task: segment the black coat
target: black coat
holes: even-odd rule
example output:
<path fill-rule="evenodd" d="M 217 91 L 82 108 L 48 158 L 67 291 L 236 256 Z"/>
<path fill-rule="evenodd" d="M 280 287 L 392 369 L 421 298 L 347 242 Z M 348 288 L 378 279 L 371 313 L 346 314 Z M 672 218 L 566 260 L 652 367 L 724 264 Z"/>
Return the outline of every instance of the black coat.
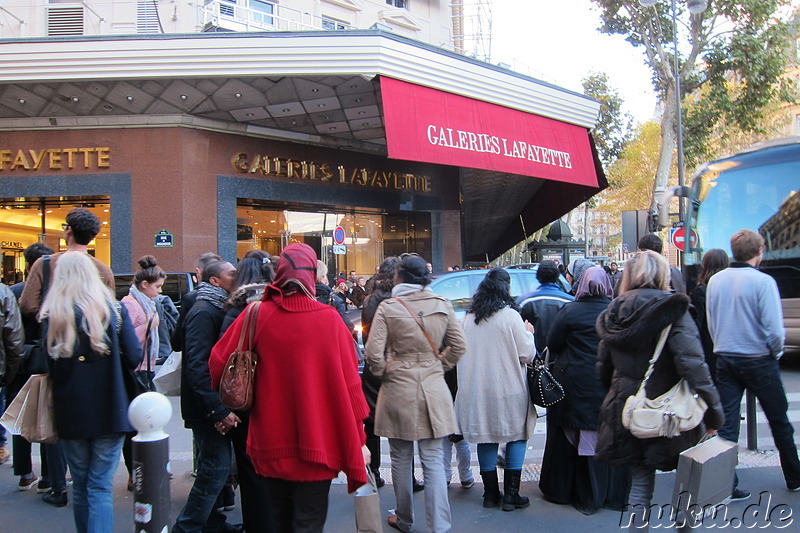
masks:
<path fill-rule="evenodd" d="M 365 298 L 362 309 L 362 338 L 364 345 L 366 345 L 371 324 L 378 307 L 381 302 L 391 297 L 391 290 L 385 290 L 378 287 Z M 380 388 L 382 382 L 371 371 L 368 365 L 364 365 L 361 377 L 362 379 L 362 389 L 370 409 L 370 414 L 369 421 L 374 420 L 375 409 Z"/>
<path fill-rule="evenodd" d="M 709 428 L 722 428 L 724 416 L 717 391 L 713 384 L 705 362 L 696 325 L 688 313 L 689 299 L 685 294 L 673 294 L 653 289 L 637 289 L 625 293 L 611 303 L 607 310 L 599 316 L 596 325 L 600 338 L 597 368 L 598 376 L 609 389 L 601 410 L 595 458 L 617 465 L 647 466 L 665 470 L 676 469 L 679 453 L 697 443 L 704 432 L 703 424 L 674 438 L 638 439 L 622 426 L 621 415 L 625 401 L 637 391 L 646 372 L 661 331 L 669 324 L 673 325 L 664 349 L 647 384 L 646 390 L 648 398 L 654 398 L 668 390 L 683 377 L 709 406 L 703 421 Z"/>
<path fill-rule="evenodd" d="M 179 311 L 179 317 L 171 338 L 171 346 L 173 351 L 182 351 L 184 348 L 184 344 L 185 330 L 184 325 L 186 317 L 197 299 L 198 290 L 194 290 L 186 293 L 181 299 L 181 305 Z"/>
<path fill-rule="evenodd" d="M 134 431 L 128 420 L 127 412 L 130 401 L 123 373 L 138 366 L 143 358 L 143 352 L 125 306 L 121 305 L 122 326 L 117 334 L 117 315 L 113 312 L 106 334 L 111 341 L 109 354 L 98 354 L 92 350 L 88 336 L 80 327 L 82 315 L 76 310 L 77 338 L 72 358 L 50 359 L 50 375 L 52 379 L 55 423 L 61 439 L 91 439 L 115 433 Z"/>
<path fill-rule="evenodd" d="M 316 284 L 316 299 L 321 303 L 328 304 L 335 308 L 352 335 L 354 332 L 354 325 L 347 314 L 347 306 L 344 297 L 334 292 L 329 286 L 322 284 Z"/>
<path fill-rule="evenodd" d="M 221 403 L 218 391 L 212 389 L 208 364 L 210 354 L 219 337 L 225 311 L 214 306 L 209 300 L 196 300 L 186 317 L 184 324 L 184 342 L 182 364 L 181 411 L 186 427 L 191 428 L 193 424 L 200 423 L 212 424 L 226 417 L 231 411 Z"/>
<path fill-rule="evenodd" d="M 595 326 L 597 318 L 608 306 L 611 301 L 605 297 L 599 296 L 586 298 L 565 304 L 555 317 L 548 335 L 548 345 L 554 375 L 564 388 L 566 397 L 560 402 L 550 407 L 547 412 L 548 421 L 557 425 L 586 430 L 597 431 L 600 407 L 607 392 L 606 388 L 597 377 L 596 368 L 599 339 Z"/>

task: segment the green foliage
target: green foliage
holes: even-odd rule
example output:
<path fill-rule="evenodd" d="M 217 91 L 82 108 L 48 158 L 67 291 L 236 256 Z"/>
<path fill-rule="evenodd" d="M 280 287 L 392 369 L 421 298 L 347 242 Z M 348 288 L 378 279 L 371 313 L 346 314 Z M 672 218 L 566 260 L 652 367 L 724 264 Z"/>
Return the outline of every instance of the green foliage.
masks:
<path fill-rule="evenodd" d="M 616 89 L 610 87 L 607 74 L 603 72 L 592 73 L 581 81 L 585 94 L 600 103 L 598 121 L 592 132 L 601 162 L 606 169 L 619 157 L 623 149 L 630 138 L 632 130 L 633 118 L 630 114 L 622 111 L 623 100 Z"/>
<path fill-rule="evenodd" d="M 786 68 L 786 44 L 791 24 L 777 18 L 778 11 L 788 4 L 788 0 L 711 0 L 707 11 L 690 17 L 683 0 L 677 0 L 680 77 L 683 96 L 693 94 L 684 119 L 685 132 L 684 143 L 687 162 L 695 162 L 706 158 L 709 138 L 720 125 L 746 132 L 760 132 L 765 110 L 777 100 L 793 102 L 794 84 L 780 79 Z M 635 0 L 592 0 L 600 9 L 601 23 L 600 32 L 623 35 L 632 44 L 645 50 L 645 61 L 653 71 L 652 83 L 663 102 L 675 89 L 673 35 L 670 0 L 662 0 L 653 7 L 643 7 Z"/>

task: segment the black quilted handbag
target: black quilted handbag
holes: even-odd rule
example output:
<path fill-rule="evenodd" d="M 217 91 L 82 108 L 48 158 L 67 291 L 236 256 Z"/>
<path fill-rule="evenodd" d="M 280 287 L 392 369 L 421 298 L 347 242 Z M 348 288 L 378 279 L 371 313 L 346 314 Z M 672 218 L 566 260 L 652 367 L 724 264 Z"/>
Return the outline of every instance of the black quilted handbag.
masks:
<path fill-rule="evenodd" d="M 537 355 L 532 363 L 527 365 L 527 377 L 531 401 L 536 405 L 542 407 L 550 407 L 563 399 L 565 395 L 563 387 L 555 378 L 551 372 L 549 366 L 549 357 L 545 348 L 544 353 L 545 356 L 543 360 L 541 355 Z"/>

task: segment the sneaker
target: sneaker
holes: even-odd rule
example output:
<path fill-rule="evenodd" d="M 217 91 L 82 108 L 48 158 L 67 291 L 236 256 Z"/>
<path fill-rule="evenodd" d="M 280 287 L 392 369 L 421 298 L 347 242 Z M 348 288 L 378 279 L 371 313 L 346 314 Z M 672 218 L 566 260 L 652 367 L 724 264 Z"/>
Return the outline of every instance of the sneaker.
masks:
<path fill-rule="evenodd" d="M 232 487 L 226 486 L 221 492 L 221 499 L 216 500 L 221 504 L 217 509 L 218 512 L 227 512 L 231 511 L 235 509 L 235 493 Z"/>
<path fill-rule="evenodd" d="M 385 481 L 381 476 L 379 472 L 376 472 L 375 474 L 376 488 L 381 488 L 385 485 Z"/>
<path fill-rule="evenodd" d="M 424 490 L 424 482 L 420 482 L 415 479 L 417 478 L 413 478 L 413 483 L 412 488 L 413 492 L 419 492 Z"/>
<path fill-rule="evenodd" d="M 6 463 L 10 457 L 12 455 L 6 449 L 5 444 L 1 446 L 0 447 L 0 465 Z"/>
<path fill-rule="evenodd" d="M 737 488 L 734 488 L 731 495 L 731 501 L 737 501 L 744 500 L 748 499 L 751 495 L 749 491 Z"/>
<path fill-rule="evenodd" d="M 473 479 L 465 481 L 461 481 L 461 485 L 463 489 L 469 489 L 473 487 L 475 483 L 474 479 Z"/>
<path fill-rule="evenodd" d="M 792 492 L 800 492 L 800 483 L 796 484 L 787 484 L 787 489 Z"/>
<path fill-rule="evenodd" d="M 51 483 L 48 481 L 43 479 L 39 481 L 36 491 L 38 493 L 44 493 L 48 492 L 51 488 Z"/>
<path fill-rule="evenodd" d="M 44 494 L 42 498 L 44 502 L 56 507 L 63 507 L 67 505 L 68 500 L 66 491 L 56 492 L 51 490 Z"/>
<path fill-rule="evenodd" d="M 31 479 L 26 479 L 20 478 L 18 485 L 18 490 L 23 491 L 27 491 L 35 487 L 39 481 L 38 477 L 34 475 Z"/>

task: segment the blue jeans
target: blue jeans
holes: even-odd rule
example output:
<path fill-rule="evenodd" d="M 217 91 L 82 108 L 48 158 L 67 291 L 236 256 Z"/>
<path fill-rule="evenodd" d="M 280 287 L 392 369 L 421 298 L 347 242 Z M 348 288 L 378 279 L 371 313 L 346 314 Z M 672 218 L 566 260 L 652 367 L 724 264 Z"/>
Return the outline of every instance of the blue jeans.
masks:
<path fill-rule="evenodd" d="M 800 462 L 793 437 L 794 429 L 787 416 L 788 404 L 781 379 L 778 361 L 772 355 L 754 358 L 744 357 L 734 357 L 719 355 L 717 362 L 717 386 L 725 415 L 725 424 L 719 431 L 719 436 L 732 442 L 738 442 L 740 427 L 740 409 L 742 397 L 745 390 L 751 390 L 757 398 L 769 423 L 775 445 L 779 452 L 780 460 L 786 484 L 791 488 L 800 487 Z"/>
<path fill-rule="evenodd" d="M 519 440 L 507 443 L 506 447 L 505 462 L 505 468 L 508 470 L 521 470 L 524 462 L 527 444 L 527 440 Z M 498 443 L 479 443 L 477 446 L 477 452 L 481 472 L 496 470 L 497 462 Z"/>
<path fill-rule="evenodd" d="M 113 477 L 120 460 L 120 453 L 124 437 L 123 432 L 92 439 L 68 439 L 62 441 L 65 456 L 73 477 L 73 513 L 77 533 L 105 533 L 113 531 L 114 514 L 113 499 Z"/>
<path fill-rule="evenodd" d="M 229 476 L 231 467 L 231 442 L 229 438 L 220 434 L 210 423 L 193 423 L 192 432 L 198 449 L 197 456 L 197 475 L 185 505 L 177 519 L 175 525 L 172 529 L 173 533 L 200 533 L 206 525 L 210 529 L 222 527 L 226 520 L 225 515 L 216 510 L 216 501 Z"/>

